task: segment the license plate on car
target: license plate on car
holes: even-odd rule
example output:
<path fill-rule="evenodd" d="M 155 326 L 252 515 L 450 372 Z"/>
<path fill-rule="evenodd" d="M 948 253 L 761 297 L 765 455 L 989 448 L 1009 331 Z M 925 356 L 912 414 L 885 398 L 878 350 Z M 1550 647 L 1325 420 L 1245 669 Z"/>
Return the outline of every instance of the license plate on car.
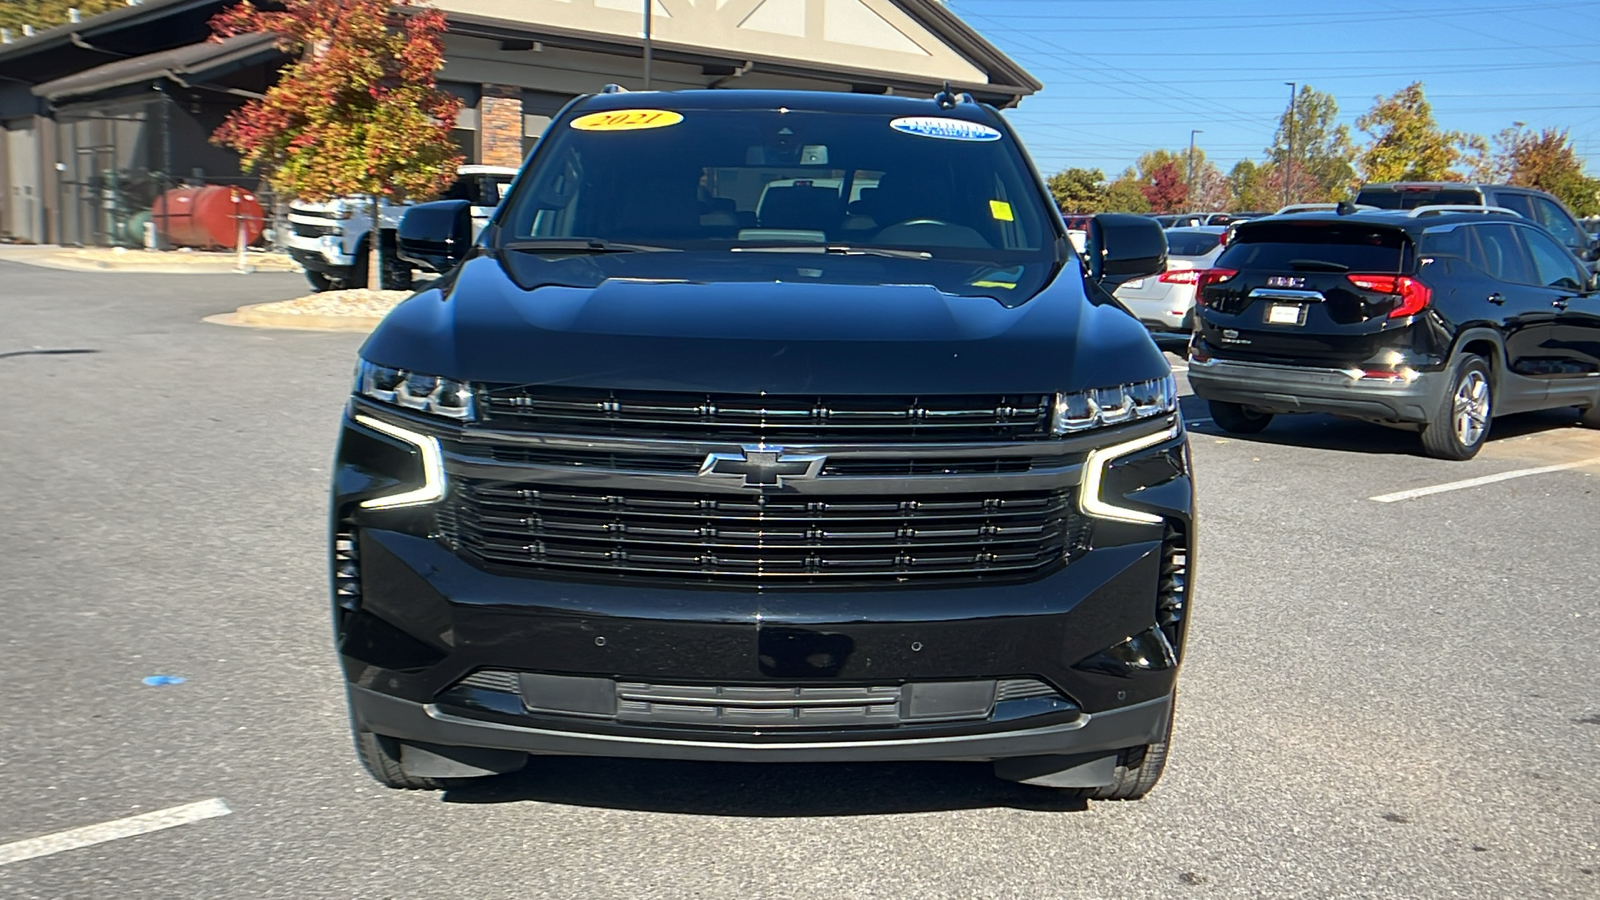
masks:
<path fill-rule="evenodd" d="M 1130 289 L 1138 289 L 1143 287 L 1145 279 L 1141 278 L 1130 280 L 1124 283 L 1124 286 Z"/>
<path fill-rule="evenodd" d="M 1266 321 L 1270 324 L 1295 325 L 1302 324 L 1305 310 L 1304 306 L 1300 304 L 1282 303 L 1274 303 L 1268 308 Z"/>

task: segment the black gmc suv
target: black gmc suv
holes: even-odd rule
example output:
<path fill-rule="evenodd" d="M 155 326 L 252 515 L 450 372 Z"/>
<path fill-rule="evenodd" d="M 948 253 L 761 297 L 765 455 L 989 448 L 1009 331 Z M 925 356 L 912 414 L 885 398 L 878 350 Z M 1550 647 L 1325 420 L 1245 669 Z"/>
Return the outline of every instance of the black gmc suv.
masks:
<path fill-rule="evenodd" d="M 590 755 L 733 761 L 992 760 L 1001 777 L 1121 799 L 1141 797 L 1162 773 L 1186 628 L 1194 534 L 1187 442 L 1168 365 L 1141 325 L 1105 292 L 1122 280 L 1163 270 L 1166 244 L 1158 225 L 1144 217 L 1099 216 L 1086 263 L 1075 253 L 1047 192 L 1004 120 L 992 109 L 946 93 L 932 100 L 844 94 L 716 91 L 600 94 L 577 99 L 558 116 L 476 242 L 462 201 L 413 207 L 401 226 L 401 252 L 447 275 L 397 307 L 365 343 L 339 443 L 331 509 L 335 629 L 359 754 L 373 776 L 391 787 L 426 788 L 523 767 L 530 755 Z"/>
<path fill-rule="evenodd" d="M 1427 453 L 1443 459 L 1467 459 L 1479 452 L 1494 414 L 1577 406 L 1586 425 L 1600 425 L 1600 284 L 1578 258 L 1540 226 L 1518 216 L 1448 206 L 1272 217 L 1243 223 L 1215 264 L 1198 278 L 1197 329 L 1191 343 L 1189 380 L 1196 394 L 1208 401 L 1215 424 L 1236 434 L 1262 431 L 1275 413 L 1326 412 L 1417 430 Z"/>

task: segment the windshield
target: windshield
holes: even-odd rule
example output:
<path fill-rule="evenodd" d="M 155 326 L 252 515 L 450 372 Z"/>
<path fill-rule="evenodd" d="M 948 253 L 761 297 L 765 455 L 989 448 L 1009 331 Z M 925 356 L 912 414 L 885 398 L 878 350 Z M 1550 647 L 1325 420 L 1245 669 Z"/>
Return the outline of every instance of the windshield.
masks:
<path fill-rule="evenodd" d="M 586 240 L 610 252 L 659 248 L 703 254 L 778 257 L 809 280 L 858 282 L 863 273 L 851 267 L 873 256 L 875 276 L 893 283 L 932 284 L 951 293 L 1031 294 L 1056 261 L 1056 237 L 1047 208 L 1019 148 L 995 128 L 961 119 L 832 112 L 685 109 L 591 113 L 558 123 L 545 139 L 499 222 L 498 247 L 537 255 L 541 246 L 571 251 L 572 239 Z M 629 262 L 630 270 L 670 264 L 658 260 Z"/>
<path fill-rule="evenodd" d="M 1349 271 L 1375 273 L 1405 271 L 1409 241 L 1403 231 L 1354 223 L 1288 223 L 1263 220 L 1258 223 L 1248 223 L 1240 228 L 1235 238 L 1214 264 L 1219 268 L 1289 271 L 1318 266 L 1330 266 Z"/>

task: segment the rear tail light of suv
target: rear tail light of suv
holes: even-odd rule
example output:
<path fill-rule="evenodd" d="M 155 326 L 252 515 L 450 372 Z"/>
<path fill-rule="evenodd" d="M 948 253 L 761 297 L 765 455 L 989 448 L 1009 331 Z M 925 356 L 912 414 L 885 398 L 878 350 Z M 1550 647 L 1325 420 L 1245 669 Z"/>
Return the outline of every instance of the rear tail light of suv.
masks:
<path fill-rule="evenodd" d="M 1195 301 L 1197 306 L 1205 306 L 1204 293 L 1205 288 L 1226 283 L 1238 274 L 1237 270 L 1218 268 L 1199 270 L 1196 281 L 1197 288 Z"/>
<path fill-rule="evenodd" d="M 1345 277 L 1356 287 L 1366 291 L 1397 296 L 1399 302 L 1388 314 L 1388 318 L 1402 318 L 1421 312 L 1430 302 L 1432 293 L 1430 288 L 1410 276 L 1391 274 L 1367 274 L 1351 273 Z"/>
<path fill-rule="evenodd" d="M 1173 269 L 1159 274 L 1158 281 L 1170 284 L 1196 284 L 1203 270 L 1191 269 Z"/>

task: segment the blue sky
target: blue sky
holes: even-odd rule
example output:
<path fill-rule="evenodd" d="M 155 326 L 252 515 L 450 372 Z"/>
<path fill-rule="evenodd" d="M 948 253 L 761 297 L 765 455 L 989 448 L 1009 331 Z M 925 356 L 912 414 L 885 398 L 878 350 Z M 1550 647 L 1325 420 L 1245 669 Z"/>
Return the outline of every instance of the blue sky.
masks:
<path fill-rule="evenodd" d="M 1423 80 L 1440 127 L 1492 135 L 1520 120 L 1532 128 L 1569 128 L 1578 152 L 1588 158 L 1600 155 L 1600 2 L 1532 0 L 1343 0 L 1337 3 L 1255 0 L 947 0 L 947 5 L 1046 85 L 1009 115 L 1045 175 L 1067 166 L 1098 167 L 1113 177 L 1147 148 L 1187 148 L 1191 128 L 1204 130 L 1195 141 L 1225 171 L 1243 157 L 1261 158 L 1288 103 L 1290 80 L 1333 94 L 1358 144 L 1366 139 L 1353 122 L 1378 96 L 1390 94 L 1414 80 Z"/>

